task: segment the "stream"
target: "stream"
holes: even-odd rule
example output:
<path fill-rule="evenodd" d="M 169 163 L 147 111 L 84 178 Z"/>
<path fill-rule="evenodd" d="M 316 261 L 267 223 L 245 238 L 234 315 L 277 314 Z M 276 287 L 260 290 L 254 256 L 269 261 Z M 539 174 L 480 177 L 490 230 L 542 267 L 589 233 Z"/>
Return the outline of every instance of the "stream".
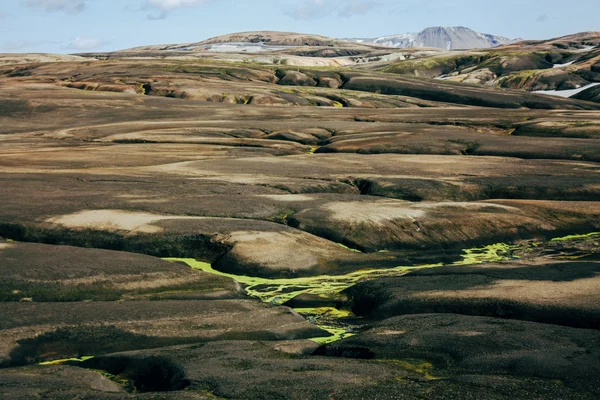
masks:
<path fill-rule="evenodd" d="M 242 286 L 248 296 L 257 298 L 264 302 L 276 305 L 281 305 L 302 294 L 308 294 L 324 298 L 332 298 L 359 281 L 394 276 L 402 276 L 416 269 L 433 268 L 449 265 L 470 265 L 521 259 L 517 254 L 521 251 L 542 246 L 546 243 L 585 239 L 600 236 L 599 231 L 582 235 L 571 235 L 552 239 L 547 242 L 536 242 L 530 241 L 518 244 L 497 243 L 478 248 L 467 249 L 462 252 L 460 260 L 449 264 L 438 263 L 413 266 L 399 266 L 394 268 L 370 269 L 357 271 L 342 275 L 324 275 L 308 277 L 273 279 L 230 274 L 216 270 L 208 263 L 188 258 L 165 258 L 165 260 L 184 263 L 192 268 L 209 273 L 232 278 Z M 316 308 L 293 308 L 297 313 L 331 334 L 329 336 L 310 339 L 322 345 L 355 335 L 356 327 L 344 320 L 350 319 L 357 320 L 351 311 L 332 307 L 318 307 Z"/>
<path fill-rule="evenodd" d="M 213 274 L 231 278 L 241 284 L 248 295 L 274 305 L 281 305 L 301 294 L 308 294 L 330 298 L 362 280 L 393 276 L 402 276 L 416 269 L 433 268 L 448 265 L 472 265 L 521 259 L 520 254 L 535 249 L 544 249 L 554 243 L 564 243 L 563 249 L 559 249 L 558 259 L 577 259 L 593 254 L 598 254 L 596 248 L 590 253 L 576 249 L 576 242 L 600 239 L 600 231 L 591 233 L 563 236 L 542 242 L 526 241 L 516 244 L 498 243 L 478 248 L 463 250 L 460 260 L 447 264 L 442 263 L 413 266 L 400 266 L 393 268 L 360 270 L 343 275 L 323 275 L 319 276 L 282 279 L 271 279 L 230 274 L 215 270 L 209 263 L 187 258 L 164 258 L 168 261 L 185 263 L 192 268 Z M 348 310 L 331 307 L 319 307 L 317 308 L 292 308 L 299 314 L 322 329 L 328 332 L 329 336 L 318 337 L 309 339 L 320 344 L 328 344 L 356 334 L 356 327 L 347 321 L 356 321 L 358 317 Z M 59 365 L 71 362 L 78 363 L 94 358 L 94 356 L 47 361 L 39 365 Z"/>

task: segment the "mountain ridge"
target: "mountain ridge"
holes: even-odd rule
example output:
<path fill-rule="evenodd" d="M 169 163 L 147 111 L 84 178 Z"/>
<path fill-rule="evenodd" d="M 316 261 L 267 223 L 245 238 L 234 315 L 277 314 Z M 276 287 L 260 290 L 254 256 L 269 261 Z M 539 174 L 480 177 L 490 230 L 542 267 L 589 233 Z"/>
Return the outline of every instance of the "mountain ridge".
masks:
<path fill-rule="evenodd" d="M 344 39 L 352 42 L 398 48 L 422 48 L 427 47 L 448 50 L 461 50 L 481 48 L 490 48 L 514 43 L 523 39 L 511 39 L 501 36 L 477 32 L 469 28 L 461 26 L 453 27 L 444 27 L 439 26 L 427 28 L 417 33 L 405 33 L 378 37 L 376 38 L 352 38 Z"/>

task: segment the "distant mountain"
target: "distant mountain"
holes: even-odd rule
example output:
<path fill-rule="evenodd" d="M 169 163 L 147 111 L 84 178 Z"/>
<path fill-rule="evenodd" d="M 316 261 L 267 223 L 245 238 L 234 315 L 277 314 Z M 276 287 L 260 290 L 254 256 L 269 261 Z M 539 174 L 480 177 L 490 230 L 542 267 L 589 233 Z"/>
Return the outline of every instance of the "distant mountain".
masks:
<path fill-rule="evenodd" d="M 287 32 L 269 31 L 253 31 L 228 34 L 215 37 L 203 41 L 188 43 L 144 46 L 123 50 L 124 52 L 147 51 L 187 51 L 198 52 L 207 51 L 230 52 L 250 52 L 275 51 L 288 48 L 297 47 L 339 47 L 364 48 L 373 50 L 371 46 L 365 46 L 343 40 L 318 35 Z"/>
<path fill-rule="evenodd" d="M 418 33 L 409 33 L 387 36 L 371 39 L 345 39 L 353 42 L 398 48 L 428 47 L 449 50 L 456 50 L 482 48 L 489 48 L 516 42 L 521 39 L 513 40 L 503 37 L 487 34 L 479 33 L 465 27 L 430 27 Z"/>

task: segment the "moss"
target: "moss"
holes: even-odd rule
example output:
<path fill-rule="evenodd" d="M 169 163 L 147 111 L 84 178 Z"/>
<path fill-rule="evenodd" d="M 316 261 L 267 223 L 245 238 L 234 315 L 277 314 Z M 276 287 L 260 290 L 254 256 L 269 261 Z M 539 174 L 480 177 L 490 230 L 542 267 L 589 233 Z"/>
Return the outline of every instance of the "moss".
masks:
<path fill-rule="evenodd" d="M 424 360 L 412 359 L 394 360 L 396 359 L 386 359 L 382 360 L 376 360 L 379 362 L 396 365 L 405 370 L 422 375 L 424 379 L 429 381 L 442 379 L 442 378 L 433 376 L 432 372 L 434 368 L 430 362 Z"/>
<path fill-rule="evenodd" d="M 195 269 L 233 279 L 244 286 L 246 292 L 249 296 L 259 298 L 261 301 L 275 305 L 281 305 L 301 294 L 308 294 L 318 296 L 337 294 L 363 280 L 392 276 L 402 276 L 414 270 L 441 267 L 444 263 L 409 266 L 400 266 L 393 268 L 377 268 L 358 271 L 342 275 L 326 275 L 307 277 L 280 279 L 271 279 L 230 274 L 216 270 L 208 263 L 188 258 L 167 258 L 166 260 L 184 263 Z M 497 243 L 479 248 L 465 249 L 462 255 L 462 259 L 451 265 L 469 265 L 518 259 L 517 255 L 518 251 L 536 245 L 531 243 L 519 245 Z M 319 327 L 331 333 L 330 337 L 312 339 L 320 343 L 330 343 L 352 334 L 346 327 L 333 323 L 337 320 L 352 316 L 348 311 L 327 307 L 319 308 L 301 308 L 296 311 L 313 319 Z M 592 234 L 566 236 L 555 240 L 569 240 L 580 238 L 597 237 L 600 233 L 590 233 Z"/>
<path fill-rule="evenodd" d="M 319 307 L 315 308 L 295 308 L 295 311 L 317 325 L 322 329 L 330 333 L 331 336 L 311 338 L 310 340 L 320 344 L 328 344 L 349 337 L 354 336 L 353 329 L 340 321 L 345 318 L 354 317 L 351 311 L 338 309 L 333 307 Z"/>
<path fill-rule="evenodd" d="M 504 261 L 508 259 L 513 259 L 513 251 L 517 250 L 519 246 L 500 243 L 491 245 L 480 248 L 469 249 L 464 251 L 462 255 L 462 260 L 455 262 L 454 265 L 464 265 L 479 264 L 489 262 L 495 262 Z"/>
<path fill-rule="evenodd" d="M 500 83 L 501 87 L 521 88 L 528 84 L 533 80 L 536 79 L 537 75 L 544 70 L 525 70 L 521 71 L 515 72 L 509 74 L 502 78 Z"/>
<path fill-rule="evenodd" d="M 45 362 L 40 363 L 39 365 L 46 366 L 57 365 L 61 365 L 67 363 L 71 363 L 76 362 L 81 363 L 79 362 L 84 362 L 93 358 L 95 357 L 93 356 L 81 356 L 83 357 L 75 358 L 70 358 L 66 359 L 56 360 Z"/>
<path fill-rule="evenodd" d="M 342 243 L 338 243 L 339 246 L 350 251 L 358 253 L 362 253 L 363 252 L 357 249 L 354 249 L 344 245 Z"/>
<path fill-rule="evenodd" d="M 321 345 L 332 343 L 355 335 L 348 332 L 347 328 L 333 327 L 335 326 L 318 325 L 321 329 L 325 330 L 331 334 L 331 336 L 325 337 L 320 337 L 308 339 Z"/>
<path fill-rule="evenodd" d="M 279 211 L 276 215 L 269 217 L 268 220 L 277 223 L 285 225 L 288 225 L 290 220 L 296 212 L 295 210 L 289 209 L 284 209 Z"/>
<path fill-rule="evenodd" d="M 591 232 L 593 233 L 574 235 L 568 235 L 563 237 L 555 238 L 551 239 L 551 242 L 566 241 L 574 240 L 587 239 L 599 237 L 600 239 L 600 232 Z"/>
<path fill-rule="evenodd" d="M 399 74 L 430 75 L 432 74 L 427 72 L 435 72 L 435 75 L 444 74 L 476 65 L 487 59 L 488 55 L 459 55 L 453 56 L 426 57 L 417 59 L 400 61 L 389 66 L 383 69 L 382 72 Z"/>

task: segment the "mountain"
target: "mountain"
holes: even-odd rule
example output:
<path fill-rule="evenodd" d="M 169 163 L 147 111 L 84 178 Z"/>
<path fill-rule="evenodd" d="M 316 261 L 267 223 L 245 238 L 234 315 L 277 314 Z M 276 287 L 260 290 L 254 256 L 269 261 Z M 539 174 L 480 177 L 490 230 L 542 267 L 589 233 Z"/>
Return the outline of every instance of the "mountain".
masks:
<path fill-rule="evenodd" d="M 512 43 L 519 41 L 489 34 L 482 34 L 465 27 L 429 27 L 418 33 L 409 33 L 387 36 L 371 39 L 346 39 L 354 42 L 399 48 L 426 47 L 437 48 L 451 50 L 482 48 L 489 48 Z"/>
<path fill-rule="evenodd" d="M 124 50 L 129 52 L 134 51 L 208 51 L 226 51 L 233 52 L 240 51 L 249 52 L 274 51 L 294 47 L 312 46 L 325 47 L 348 47 L 352 45 L 346 41 L 319 35 L 272 31 L 255 31 L 251 32 L 241 32 L 218 36 L 203 41 L 197 42 L 178 44 L 145 46 Z"/>

